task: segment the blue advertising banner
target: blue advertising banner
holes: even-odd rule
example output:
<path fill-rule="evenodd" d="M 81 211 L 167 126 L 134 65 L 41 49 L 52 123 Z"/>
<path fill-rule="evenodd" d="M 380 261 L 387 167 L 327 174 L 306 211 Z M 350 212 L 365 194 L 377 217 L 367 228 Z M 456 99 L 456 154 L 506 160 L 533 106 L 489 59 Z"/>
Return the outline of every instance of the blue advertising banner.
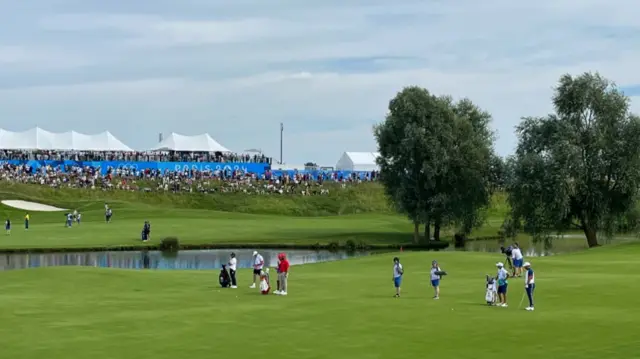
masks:
<path fill-rule="evenodd" d="M 108 168 L 124 168 L 138 170 L 183 171 L 196 170 L 200 171 L 217 170 L 230 172 L 236 170 L 253 173 L 260 175 L 264 174 L 270 168 L 269 164 L 261 163 L 224 163 L 202 162 L 141 162 L 119 161 L 45 161 L 23 160 L 9 160 L 5 161 L 0 161 L 0 164 L 4 164 L 21 165 L 26 164 L 30 166 L 35 170 L 43 166 L 61 167 L 68 166 L 93 167 L 95 168 L 100 167 L 103 174 L 107 173 Z"/>

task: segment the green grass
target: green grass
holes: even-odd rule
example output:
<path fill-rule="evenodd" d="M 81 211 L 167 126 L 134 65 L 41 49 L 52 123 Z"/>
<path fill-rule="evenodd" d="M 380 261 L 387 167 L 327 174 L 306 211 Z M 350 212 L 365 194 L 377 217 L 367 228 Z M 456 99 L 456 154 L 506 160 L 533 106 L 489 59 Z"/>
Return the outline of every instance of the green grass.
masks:
<path fill-rule="evenodd" d="M 152 222 L 152 245 L 166 237 L 179 237 L 181 244 L 190 245 L 258 244 L 267 245 L 306 245 L 353 242 L 374 245 L 404 245 L 412 242 L 412 226 L 406 218 L 391 212 L 379 184 L 367 183 L 346 187 L 330 186 L 330 196 L 287 196 L 232 193 L 218 194 L 185 193 L 181 194 L 69 189 L 52 189 L 46 186 L 14 184 L 0 181 L 0 199 L 19 199 L 52 205 L 72 210 L 77 208 L 83 215 L 83 225 L 64 228 L 64 212 L 31 212 L 30 231 L 23 230 L 24 211 L 0 205 L 0 216 L 12 219 L 14 230 L 10 236 L 0 236 L 0 249 L 90 248 L 124 246 L 142 246 L 139 237 L 144 219 Z M 490 211 L 487 225 L 475 232 L 475 236 L 496 236 L 504 209 L 504 199 L 499 195 Z M 105 201 L 114 211 L 113 223 L 106 224 L 103 217 Z"/>
<path fill-rule="evenodd" d="M 245 270 L 239 271 L 240 289 L 219 290 L 216 286 L 216 273 L 209 271 L 139 271 L 87 268 L 50 268 L 0 272 L 0 346 L 3 358 L 96 359 L 231 358 L 404 358 L 504 358 L 508 357 L 569 359 L 638 358 L 640 345 L 635 329 L 640 321 L 637 259 L 640 254 L 640 244 L 606 247 L 574 254 L 533 259 L 537 285 L 536 312 L 527 312 L 517 308 L 524 289 L 521 278 L 510 282 L 509 309 L 484 306 L 484 274 L 494 272 L 495 255 L 475 253 L 438 253 L 437 258 L 450 275 L 442 282 L 442 299 L 434 301 L 428 285 L 428 263 L 436 257 L 434 253 L 400 253 L 406 271 L 401 299 L 392 299 L 391 259 L 396 253 L 335 262 L 292 267 L 289 297 L 263 296 L 247 288 L 251 273 Z"/>

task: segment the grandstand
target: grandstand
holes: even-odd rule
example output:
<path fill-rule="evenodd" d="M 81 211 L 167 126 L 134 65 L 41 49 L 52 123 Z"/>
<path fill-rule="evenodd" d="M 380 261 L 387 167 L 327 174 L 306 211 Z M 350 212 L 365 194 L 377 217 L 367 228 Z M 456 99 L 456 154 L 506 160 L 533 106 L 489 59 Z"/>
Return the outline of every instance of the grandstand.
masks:
<path fill-rule="evenodd" d="M 336 171 L 304 166 L 280 166 L 272 169 L 272 159 L 260 153 L 244 154 L 233 153 L 207 134 L 188 136 L 172 133 L 151 149 L 144 151 L 135 151 L 107 131 L 98 134 L 88 135 L 73 131 L 55 133 L 37 127 L 23 132 L 14 132 L 0 129 L 0 160 L 2 164 L 22 168 L 29 173 L 34 173 L 42 169 L 47 171 L 66 172 L 76 169 L 92 168 L 104 175 L 111 174 L 116 170 L 125 170 L 129 173 L 146 174 L 185 173 L 189 176 L 201 175 L 228 178 L 240 176 L 250 176 L 266 179 L 288 178 L 294 181 L 315 181 L 372 180 L 377 178 L 377 167 L 375 163 L 375 153 L 365 156 L 355 152 L 347 152 L 342 158 Z"/>

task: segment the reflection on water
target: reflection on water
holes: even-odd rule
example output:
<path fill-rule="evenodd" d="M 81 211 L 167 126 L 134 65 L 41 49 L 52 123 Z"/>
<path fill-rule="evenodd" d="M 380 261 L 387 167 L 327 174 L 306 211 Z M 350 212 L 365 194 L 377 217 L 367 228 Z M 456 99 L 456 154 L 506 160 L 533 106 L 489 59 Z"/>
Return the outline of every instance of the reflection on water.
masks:
<path fill-rule="evenodd" d="M 189 250 L 181 251 L 172 256 L 163 255 L 160 251 L 125 251 L 70 253 L 0 254 L 0 270 L 33 268 L 55 266 L 83 266 L 137 269 L 190 269 L 194 270 L 219 269 L 222 265 L 227 263 L 231 252 L 236 254 L 239 268 L 252 268 L 252 250 L 226 250 Z M 264 250 L 259 252 L 264 258 L 266 266 L 273 267 L 277 264 L 277 254 L 283 252 L 287 254 L 291 265 L 296 265 L 339 260 L 351 257 L 369 255 L 371 252 L 358 252 L 354 253 L 321 251 L 293 250 Z"/>

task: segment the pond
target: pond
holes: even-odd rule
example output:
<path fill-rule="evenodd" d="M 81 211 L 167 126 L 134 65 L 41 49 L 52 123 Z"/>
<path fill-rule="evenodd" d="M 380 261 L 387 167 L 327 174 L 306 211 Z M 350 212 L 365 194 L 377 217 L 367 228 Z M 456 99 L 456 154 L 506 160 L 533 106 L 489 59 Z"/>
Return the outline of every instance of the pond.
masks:
<path fill-rule="evenodd" d="M 66 253 L 0 254 L 0 270 L 20 269 L 55 266 L 86 266 L 131 269 L 182 269 L 203 270 L 218 269 L 228 261 L 229 255 L 232 251 L 237 254 L 239 268 L 251 268 L 252 250 L 218 249 L 220 250 L 183 250 L 172 256 L 166 255 L 158 251 L 115 251 Z M 297 265 L 340 260 L 353 257 L 365 256 L 389 251 L 367 251 L 353 252 L 339 251 L 335 252 L 306 250 L 261 250 L 266 266 L 273 267 L 277 262 L 277 253 L 286 252 L 292 265 Z M 587 248 L 584 236 L 568 234 L 553 240 L 552 246 L 546 246 L 542 243 L 533 243 L 531 239 L 518 239 L 525 257 L 546 256 L 583 250 Z M 498 240 L 467 241 L 464 248 L 456 248 L 452 245 L 445 251 L 470 251 L 499 253 L 501 244 Z M 609 243 L 619 243 L 637 240 L 637 237 L 618 237 Z"/>
<path fill-rule="evenodd" d="M 221 250 L 183 250 L 173 255 L 166 255 L 158 251 L 115 251 L 62 253 L 0 254 L 0 270 L 20 269 L 55 266 L 83 266 L 130 269 L 180 269 L 201 270 L 220 269 L 222 264 L 227 264 L 231 251 L 236 254 L 239 268 L 251 268 L 252 262 L 252 250 Z M 339 260 L 352 257 L 369 255 L 374 252 L 364 252 L 348 253 L 344 251 L 333 252 L 325 251 L 299 250 L 260 250 L 267 266 L 274 267 L 277 262 L 277 254 L 283 252 L 287 254 L 291 265 L 297 265 Z"/>

